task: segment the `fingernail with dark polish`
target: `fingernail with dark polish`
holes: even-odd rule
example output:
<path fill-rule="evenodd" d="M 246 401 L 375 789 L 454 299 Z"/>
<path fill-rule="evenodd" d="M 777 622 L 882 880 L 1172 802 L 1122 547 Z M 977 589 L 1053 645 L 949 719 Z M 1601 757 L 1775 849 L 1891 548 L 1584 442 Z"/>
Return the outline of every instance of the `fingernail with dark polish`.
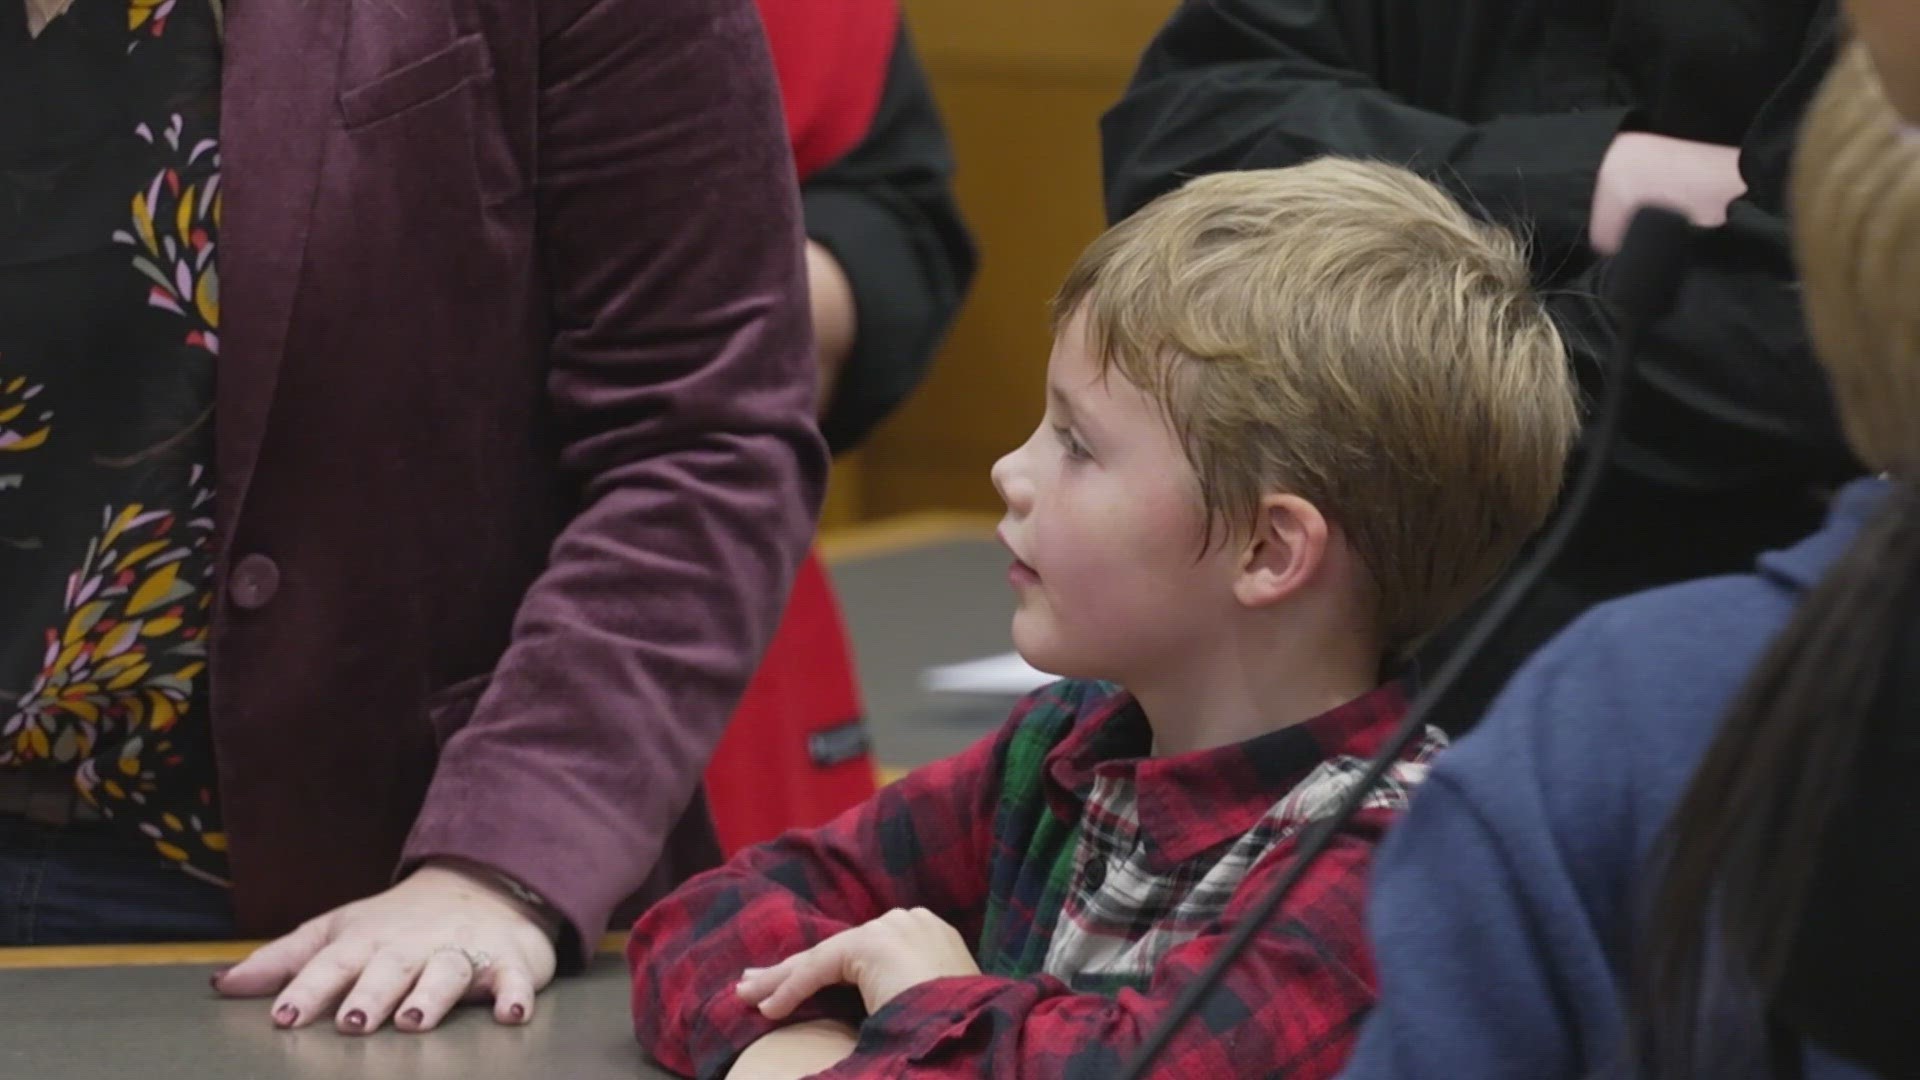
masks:
<path fill-rule="evenodd" d="M 524 1006 L 519 1004 L 515 1004 L 510 1008 L 509 1013 L 511 1020 L 516 1023 L 523 1022 L 526 1017 L 526 1010 Z"/>
<path fill-rule="evenodd" d="M 230 970 L 229 968 L 222 968 L 211 973 L 209 983 L 213 988 L 218 989 L 221 982 Z"/>
<path fill-rule="evenodd" d="M 401 1020 L 408 1028 L 417 1028 L 424 1022 L 424 1014 L 420 1008 L 409 1008 L 402 1013 Z"/>
<path fill-rule="evenodd" d="M 363 1011 L 357 1009 L 349 1012 L 345 1019 L 347 1026 L 355 1031 L 364 1030 L 367 1026 L 367 1018 Z"/>
<path fill-rule="evenodd" d="M 284 1026 L 290 1026 L 297 1022 L 299 1018 L 298 1010 L 290 1004 L 282 1004 L 275 1009 L 273 1015 L 275 1020 Z"/>

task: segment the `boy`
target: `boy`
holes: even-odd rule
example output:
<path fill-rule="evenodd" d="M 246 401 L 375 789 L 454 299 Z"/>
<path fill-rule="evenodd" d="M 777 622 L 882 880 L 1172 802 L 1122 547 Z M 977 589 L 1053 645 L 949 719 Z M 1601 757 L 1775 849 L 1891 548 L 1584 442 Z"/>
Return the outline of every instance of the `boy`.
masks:
<path fill-rule="evenodd" d="M 1529 287 L 1524 252 L 1507 234 L 1473 221 L 1434 186 L 1392 166 L 1327 159 L 1288 169 L 1210 176 L 1162 198 L 1091 245 L 1057 296 L 1046 416 L 1032 438 L 994 466 L 1018 603 L 1012 636 L 1027 661 L 1066 679 L 1027 697 L 1001 732 L 953 759 L 922 769 L 819 830 L 788 834 L 690 882 L 639 921 L 630 948 L 639 1038 L 668 1069 L 704 1077 L 1097 1076 L 1116 1071 L 1287 863 L 1299 828 L 1330 808 L 1404 712 L 1404 698 L 1383 671 L 1478 594 L 1549 511 L 1578 421 L 1563 344 Z M 1370 851 L 1443 740 L 1431 731 L 1340 837 L 1161 1060 L 1168 1069 L 1208 1078 L 1249 1070 L 1319 1078 L 1336 1072 L 1374 992 L 1359 910 Z"/>
<path fill-rule="evenodd" d="M 1476 723 L 1520 663 L 1592 604 L 1670 582 L 1749 569 L 1757 553 L 1798 540 L 1825 519 L 1823 491 L 1858 474 L 1806 339 L 1785 211 L 1789 154 L 1805 105 L 1831 62 L 1837 21 L 1832 0 L 1212 0 L 1174 5 L 1125 94 L 1101 122 L 1108 212 L 1116 218 L 1194 175 L 1220 170 L 1286 167 L 1326 154 L 1403 163 L 1447 186 L 1461 202 L 1529 236 L 1536 281 L 1596 390 L 1619 329 L 1597 297 L 1632 214 L 1648 203 L 1675 207 L 1704 229 L 1672 309 L 1641 338 L 1629 412 L 1592 507 L 1566 548 L 1429 719 L 1456 735 Z M 1421 650 L 1422 666 L 1443 661 L 1462 635 L 1456 624 Z"/>

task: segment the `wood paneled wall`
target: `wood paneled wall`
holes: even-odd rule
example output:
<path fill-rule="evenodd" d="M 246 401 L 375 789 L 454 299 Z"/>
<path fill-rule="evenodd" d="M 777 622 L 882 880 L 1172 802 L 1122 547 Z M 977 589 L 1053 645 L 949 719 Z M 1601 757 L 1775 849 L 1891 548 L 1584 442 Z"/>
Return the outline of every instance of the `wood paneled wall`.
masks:
<path fill-rule="evenodd" d="M 830 524 L 925 509 L 997 510 L 999 504 L 987 477 L 992 461 L 1025 438 L 1040 416 L 1047 352 L 1046 302 L 1081 249 L 1102 230 L 1097 119 L 1121 93 L 1143 47 L 1175 6 L 1175 0 L 903 0 L 912 34 L 941 105 L 959 165 L 957 192 L 981 250 L 981 266 L 972 295 L 919 395 L 881 429 L 857 459 L 837 469 Z"/>

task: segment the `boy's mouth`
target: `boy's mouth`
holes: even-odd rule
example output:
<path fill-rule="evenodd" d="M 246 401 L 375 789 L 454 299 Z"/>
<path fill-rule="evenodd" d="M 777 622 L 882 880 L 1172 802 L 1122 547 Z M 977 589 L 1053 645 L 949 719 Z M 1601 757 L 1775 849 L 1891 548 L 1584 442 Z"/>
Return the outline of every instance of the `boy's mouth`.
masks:
<path fill-rule="evenodd" d="M 1039 581 L 1039 575 L 1033 567 L 1019 557 L 1018 553 L 1007 538 L 1003 529 L 997 533 L 997 538 L 1013 557 L 1008 571 L 1010 582 L 1016 586 L 1035 584 Z"/>

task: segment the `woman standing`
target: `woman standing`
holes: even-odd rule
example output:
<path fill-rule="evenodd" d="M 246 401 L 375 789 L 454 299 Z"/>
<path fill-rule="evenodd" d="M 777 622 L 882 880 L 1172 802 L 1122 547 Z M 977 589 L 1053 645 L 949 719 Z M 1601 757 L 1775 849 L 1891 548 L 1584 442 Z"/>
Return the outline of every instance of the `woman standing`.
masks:
<path fill-rule="evenodd" d="M 772 68 L 749 0 L 397 0 L 391 3 L 239 3 L 211 0 L 0 0 L 0 580 L 8 603 L 0 631 L 0 937 L 13 944 L 285 934 L 215 982 L 223 993 L 272 996 L 277 1023 L 429 1029 L 465 994 L 491 997 L 499 1020 L 524 1020 L 556 966 L 579 967 L 622 899 L 653 894 L 718 856 L 697 779 L 775 621 L 813 523 L 827 458 L 817 433 L 798 206 Z"/>

